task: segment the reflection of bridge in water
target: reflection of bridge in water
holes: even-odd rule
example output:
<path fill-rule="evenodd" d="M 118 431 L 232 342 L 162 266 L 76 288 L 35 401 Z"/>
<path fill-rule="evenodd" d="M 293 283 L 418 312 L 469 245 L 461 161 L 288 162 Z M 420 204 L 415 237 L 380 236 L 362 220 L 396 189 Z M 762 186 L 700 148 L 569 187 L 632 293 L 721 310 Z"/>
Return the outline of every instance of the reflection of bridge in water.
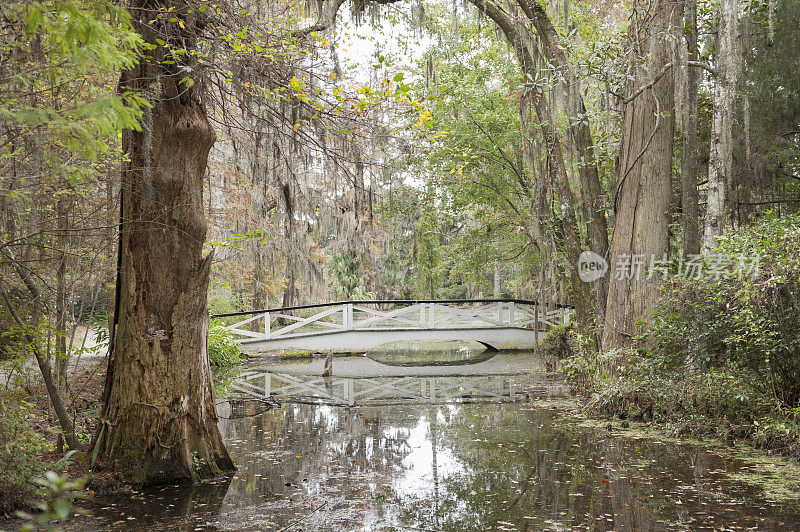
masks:
<path fill-rule="evenodd" d="M 343 406 L 373 406 L 414 402 L 435 404 L 457 402 L 501 402 L 523 400 L 532 396 L 541 397 L 546 394 L 542 378 L 529 375 L 508 376 L 504 375 L 481 375 L 466 377 L 318 377 L 294 375 L 283 373 L 257 372 L 241 376 L 231 387 L 234 396 L 292 402 L 312 402 Z"/>
<path fill-rule="evenodd" d="M 324 360 L 320 358 L 293 364 L 281 363 L 254 368 L 241 373 L 230 389 L 234 396 L 268 401 L 314 403 L 348 406 L 363 406 L 408 403 L 438 404 L 456 402 L 510 402 L 536 398 L 553 391 L 554 385 L 547 382 L 545 369 L 538 358 L 530 354 L 502 352 L 481 363 L 456 366 L 424 366 L 408 367 L 386 366 L 362 356 L 337 357 L 332 360 L 330 377 L 323 376 Z"/>
<path fill-rule="evenodd" d="M 540 342 L 550 327 L 569 321 L 573 310 L 567 307 L 547 308 L 530 300 L 496 299 L 475 300 L 373 301 L 350 301 L 221 314 L 213 317 L 228 321 L 227 329 L 232 332 L 244 349 L 251 351 L 286 350 L 311 350 L 325 352 L 360 352 L 381 344 L 394 341 L 429 340 L 477 340 L 497 349 L 531 349 Z"/>
<path fill-rule="evenodd" d="M 542 376 L 526 375 L 474 375 L 459 377 L 448 376 L 360 377 L 327 377 L 256 371 L 242 374 L 231 387 L 232 397 L 250 398 L 291 402 L 310 402 L 343 406 L 371 406 L 415 402 L 433 404 L 457 402 L 511 402 L 547 395 Z"/>

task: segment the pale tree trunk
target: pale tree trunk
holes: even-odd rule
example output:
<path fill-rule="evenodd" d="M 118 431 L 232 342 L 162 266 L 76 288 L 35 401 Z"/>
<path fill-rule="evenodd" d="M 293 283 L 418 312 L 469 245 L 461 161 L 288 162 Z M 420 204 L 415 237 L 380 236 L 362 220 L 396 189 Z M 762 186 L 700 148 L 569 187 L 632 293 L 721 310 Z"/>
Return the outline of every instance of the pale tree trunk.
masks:
<path fill-rule="evenodd" d="M 667 252 L 674 123 L 674 86 L 669 63 L 672 55 L 675 28 L 679 27 L 682 15 L 678 4 L 667 0 L 653 0 L 639 3 L 630 31 L 632 65 L 627 90 L 629 96 L 623 111 L 622 136 L 619 169 L 620 174 L 615 201 L 616 217 L 610 266 L 611 279 L 604 325 L 603 348 L 626 347 L 637 332 L 636 321 L 648 319 L 657 300 L 660 278 L 647 278 L 645 268 L 652 257 L 659 259 Z M 634 267 L 618 272 L 616 266 L 627 262 L 645 262 L 641 268 Z M 650 12 L 644 11 L 649 4 Z"/>
<path fill-rule="evenodd" d="M 723 235 L 729 211 L 729 203 L 727 193 L 732 181 L 733 161 L 732 129 L 733 125 L 733 108 L 737 73 L 738 53 L 737 40 L 738 0 L 721 0 L 720 5 L 721 13 L 717 41 L 717 79 L 716 79 L 710 148 L 707 207 L 702 248 L 703 253 L 710 253 L 717 248 L 717 237 Z"/>
<path fill-rule="evenodd" d="M 500 266 L 499 261 L 495 260 L 493 266 L 494 266 L 493 270 L 493 297 L 498 300 L 501 296 L 501 285 Z"/>
<path fill-rule="evenodd" d="M 145 95 L 153 106 L 146 113 L 142 132 L 126 132 L 122 142 L 130 160 L 122 174 L 120 261 L 116 331 L 109 363 L 99 437 L 104 462 L 122 472 L 127 480 L 138 485 L 180 481 L 192 481 L 234 468 L 220 435 L 207 347 L 207 293 L 212 255 L 202 256 L 207 227 L 202 202 L 203 180 L 209 151 L 216 137 L 196 90 L 178 82 L 186 74 L 172 65 L 161 65 L 166 55 L 163 47 L 148 51 L 137 66 L 123 73 L 121 84 Z M 155 44 L 157 38 L 169 37 L 189 49 L 192 45 L 184 35 L 195 33 L 185 3 L 137 0 L 130 9 L 136 26 L 145 41 Z M 174 8 L 173 15 L 187 21 L 185 34 L 169 21 L 150 25 L 153 10 Z"/>
<path fill-rule="evenodd" d="M 683 256 L 700 253 L 698 194 L 699 154 L 697 133 L 699 101 L 699 72 L 697 68 L 689 67 L 687 62 L 685 71 L 687 77 L 686 92 L 684 96 L 683 141 L 682 167 L 681 174 L 681 206 L 682 212 L 681 223 Z M 689 60 L 698 61 L 697 0 L 686 0 L 685 9 L 685 35 Z"/>

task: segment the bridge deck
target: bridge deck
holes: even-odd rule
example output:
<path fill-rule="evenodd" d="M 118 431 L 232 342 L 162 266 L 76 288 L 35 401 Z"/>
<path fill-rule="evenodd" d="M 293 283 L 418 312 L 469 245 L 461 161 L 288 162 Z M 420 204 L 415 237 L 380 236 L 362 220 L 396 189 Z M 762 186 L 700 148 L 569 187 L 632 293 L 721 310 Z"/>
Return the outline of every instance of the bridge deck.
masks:
<path fill-rule="evenodd" d="M 550 327 L 569 321 L 572 310 L 565 307 L 547 311 L 532 301 L 520 300 L 448 300 L 444 301 L 351 301 L 215 315 L 235 322 L 227 326 L 245 350 L 255 352 L 282 350 L 307 350 L 327 352 L 362 352 L 372 347 L 391 341 L 434 340 L 477 340 L 497 349 L 530 349 L 538 343 Z"/>

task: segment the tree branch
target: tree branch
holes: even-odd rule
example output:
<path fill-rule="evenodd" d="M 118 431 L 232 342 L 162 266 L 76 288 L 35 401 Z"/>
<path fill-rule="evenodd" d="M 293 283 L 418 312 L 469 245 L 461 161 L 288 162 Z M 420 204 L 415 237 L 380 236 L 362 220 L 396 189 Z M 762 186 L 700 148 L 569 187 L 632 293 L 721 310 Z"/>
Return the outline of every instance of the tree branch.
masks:
<path fill-rule="evenodd" d="M 638 97 L 641 93 L 648 89 L 652 87 L 662 78 L 673 65 L 671 62 L 664 65 L 659 73 L 649 82 L 638 89 L 630 96 L 624 99 L 623 102 L 624 104 L 628 104 Z"/>

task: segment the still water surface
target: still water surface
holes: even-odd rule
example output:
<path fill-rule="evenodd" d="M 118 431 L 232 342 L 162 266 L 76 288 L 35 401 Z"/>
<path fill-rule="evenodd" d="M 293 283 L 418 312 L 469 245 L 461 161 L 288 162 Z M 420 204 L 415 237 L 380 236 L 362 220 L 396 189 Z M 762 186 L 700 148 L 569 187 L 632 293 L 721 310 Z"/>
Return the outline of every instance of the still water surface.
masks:
<path fill-rule="evenodd" d="M 489 361 L 468 366 L 437 368 L 388 368 L 358 356 L 335 360 L 332 378 L 321 378 L 322 360 L 250 368 L 233 378 L 219 378 L 221 427 L 227 446 L 239 469 L 231 478 L 191 488 L 171 487 L 96 499 L 93 518 L 73 523 L 72 529 L 349 531 L 354 530 L 715 530 L 723 529 L 800 530 L 799 501 L 770 502 L 762 491 L 731 478 L 748 466 L 703 447 L 608 435 L 608 431 L 581 428 L 559 418 L 541 399 L 562 389 L 549 381 L 533 355 L 501 353 Z"/>

